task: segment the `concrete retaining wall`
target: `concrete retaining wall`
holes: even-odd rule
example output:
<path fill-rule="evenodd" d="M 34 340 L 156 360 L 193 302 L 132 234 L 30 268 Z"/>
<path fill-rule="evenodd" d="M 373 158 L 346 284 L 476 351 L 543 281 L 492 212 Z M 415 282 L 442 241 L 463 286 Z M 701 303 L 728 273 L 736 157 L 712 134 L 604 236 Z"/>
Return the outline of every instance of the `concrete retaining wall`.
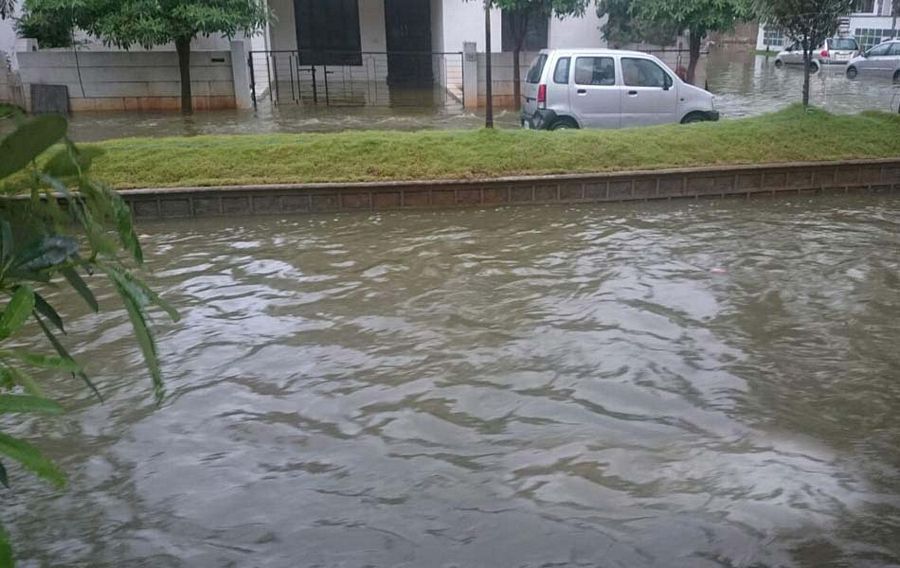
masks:
<path fill-rule="evenodd" d="M 900 158 L 879 160 L 666 170 L 604 174 L 525 177 L 468 181 L 430 181 L 375 183 L 282 185 L 213 188 L 188 188 L 125 190 L 121 192 L 139 220 L 219 216 L 272 215 L 300 213 L 493 206 L 521 204 L 576 203 L 636 201 L 681 198 L 712 198 L 856 191 L 887 192 L 900 191 Z"/>
<path fill-rule="evenodd" d="M 180 110 L 180 79 L 177 56 L 174 51 L 80 51 L 77 55 L 70 50 L 40 50 L 36 51 L 22 51 L 17 54 L 26 101 L 26 108 L 31 109 L 30 84 L 50 84 L 67 86 L 70 99 L 70 109 L 74 112 L 92 110 Z M 193 51 L 191 60 L 192 86 L 194 108 L 198 110 L 235 108 L 249 103 L 249 93 L 245 94 L 240 83 L 237 94 L 235 88 L 235 72 L 244 71 L 246 58 L 242 42 L 233 42 L 231 51 Z M 239 63 L 233 68 L 232 57 Z"/>

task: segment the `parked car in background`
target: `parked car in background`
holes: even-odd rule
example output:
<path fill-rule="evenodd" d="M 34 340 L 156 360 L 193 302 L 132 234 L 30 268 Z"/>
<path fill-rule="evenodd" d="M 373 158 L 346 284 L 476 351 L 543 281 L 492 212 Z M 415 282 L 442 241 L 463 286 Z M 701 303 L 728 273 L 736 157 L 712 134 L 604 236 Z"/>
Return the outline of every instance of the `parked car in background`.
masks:
<path fill-rule="evenodd" d="M 524 128 L 556 130 L 566 128 L 612 128 L 666 123 L 686 123 L 715 120 L 719 118 L 713 95 L 706 91 L 683 82 L 664 63 L 654 56 L 640 52 L 600 49 L 546 49 L 541 51 L 529 70 L 526 79 L 521 123 Z"/>
<path fill-rule="evenodd" d="M 900 40 L 890 40 L 873 47 L 849 62 L 846 73 L 848 78 L 854 79 L 858 76 L 865 75 L 892 77 L 895 83 L 900 83 Z"/>
<path fill-rule="evenodd" d="M 822 46 L 812 52 L 811 66 L 814 71 L 818 71 L 822 65 L 846 64 L 860 53 L 859 45 L 856 39 L 852 37 L 836 37 L 826 39 Z M 798 41 L 777 54 L 775 61 L 776 68 L 785 65 L 802 65 L 804 61 L 803 50 Z"/>

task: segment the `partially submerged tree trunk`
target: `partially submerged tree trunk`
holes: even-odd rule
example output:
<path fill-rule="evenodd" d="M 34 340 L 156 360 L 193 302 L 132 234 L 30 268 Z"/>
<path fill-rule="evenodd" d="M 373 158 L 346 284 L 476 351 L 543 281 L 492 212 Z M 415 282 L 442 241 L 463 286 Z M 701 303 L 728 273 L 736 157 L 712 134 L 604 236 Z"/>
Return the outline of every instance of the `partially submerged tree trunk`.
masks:
<path fill-rule="evenodd" d="M 485 67 L 486 91 L 485 127 L 491 129 L 494 127 L 493 114 L 493 90 L 492 67 L 491 23 L 490 0 L 485 0 L 485 59 L 486 63 Z"/>
<path fill-rule="evenodd" d="M 803 51 L 804 65 L 804 78 L 802 98 L 802 103 L 804 107 L 809 107 L 810 87 L 810 80 L 812 60 L 812 52 L 813 48 L 811 46 L 812 42 L 806 40 L 801 43 Z"/>
<path fill-rule="evenodd" d="M 181 88 L 181 112 L 187 114 L 193 113 L 190 64 L 190 54 L 191 38 L 182 38 L 176 39 L 175 44 L 178 57 Z"/>
<path fill-rule="evenodd" d="M 527 31 L 529 20 L 529 13 L 526 9 L 516 13 L 514 24 L 514 36 L 515 43 L 513 68 L 514 80 L 514 93 L 515 109 L 518 110 L 522 107 L 521 94 L 521 53 Z"/>
<path fill-rule="evenodd" d="M 689 33 L 689 63 L 686 75 L 686 83 L 694 84 L 695 80 L 696 70 L 699 61 L 703 36 L 703 32 L 693 29 L 691 29 Z"/>

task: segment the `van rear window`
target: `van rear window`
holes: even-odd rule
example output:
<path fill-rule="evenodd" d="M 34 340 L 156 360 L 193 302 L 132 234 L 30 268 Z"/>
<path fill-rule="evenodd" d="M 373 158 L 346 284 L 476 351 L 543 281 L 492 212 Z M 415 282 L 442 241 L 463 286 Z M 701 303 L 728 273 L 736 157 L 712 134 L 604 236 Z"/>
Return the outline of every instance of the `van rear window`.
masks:
<path fill-rule="evenodd" d="M 851 38 L 831 38 L 829 42 L 831 49 L 838 50 L 857 50 L 858 46 L 856 40 Z"/>
<path fill-rule="evenodd" d="M 527 82 L 531 84 L 536 84 L 540 82 L 547 59 L 547 54 L 541 54 L 536 58 L 528 72 L 526 79 Z"/>

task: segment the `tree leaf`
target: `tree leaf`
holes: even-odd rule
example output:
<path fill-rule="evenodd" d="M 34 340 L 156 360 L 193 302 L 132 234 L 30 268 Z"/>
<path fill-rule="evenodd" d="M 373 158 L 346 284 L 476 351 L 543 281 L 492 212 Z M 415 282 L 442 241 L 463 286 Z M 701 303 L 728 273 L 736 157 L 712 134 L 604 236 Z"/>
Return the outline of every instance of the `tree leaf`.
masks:
<path fill-rule="evenodd" d="M 38 413 L 55 415 L 63 412 L 63 408 L 57 403 L 49 399 L 28 395 L 0 395 L 0 414 L 7 413 Z"/>
<path fill-rule="evenodd" d="M 180 321 L 180 314 L 167 302 L 151 289 L 142 281 L 128 271 L 115 266 L 103 264 L 98 266 L 107 273 L 113 280 L 121 285 L 128 290 L 135 299 L 140 307 L 145 307 L 148 303 L 152 303 L 164 310 L 174 323 Z"/>
<path fill-rule="evenodd" d="M 60 331 L 65 335 L 64 323 L 60 315 L 56 311 L 39 293 L 34 293 L 35 306 L 35 310 L 45 317 Z"/>
<path fill-rule="evenodd" d="M 114 279 L 115 286 L 122 300 L 131 321 L 137 339 L 153 382 L 157 403 L 161 403 L 164 397 L 164 389 L 159 364 L 155 341 L 147 324 L 140 299 L 135 296 L 132 290 L 119 279 Z"/>
<path fill-rule="evenodd" d="M 10 224 L 6 219 L 0 220 L 0 263 L 4 268 L 8 261 L 12 258 L 14 249 L 14 241 Z"/>
<path fill-rule="evenodd" d="M 77 363 L 62 344 L 57 339 L 50 328 L 46 325 L 40 316 L 35 315 L 36 320 L 41 329 L 61 358 L 71 362 L 77 366 Z M 99 390 L 83 370 L 79 368 L 78 370 L 73 372 L 73 377 L 77 378 L 83 381 L 98 399 L 103 403 L 103 398 Z"/>
<path fill-rule="evenodd" d="M 0 567 L 5 568 L 13 568 L 15 564 L 11 547 L 8 535 L 0 523 Z"/>
<path fill-rule="evenodd" d="M 69 283 L 79 294 L 85 301 L 90 308 L 95 312 L 99 312 L 99 305 L 94 295 L 81 277 L 75 269 L 71 267 L 65 267 L 60 271 Z"/>
<path fill-rule="evenodd" d="M 35 300 L 34 293 L 30 287 L 21 284 L 16 290 L 0 317 L 0 338 L 5 338 L 10 336 L 22 326 L 28 318 L 34 308 Z"/>
<path fill-rule="evenodd" d="M 77 255 L 79 247 L 76 238 L 65 236 L 44 236 L 31 244 L 16 257 L 16 271 L 35 272 L 58 266 L 68 261 Z"/>
<path fill-rule="evenodd" d="M 7 136 L 0 143 L 0 155 L 3 159 L 0 163 L 0 180 L 22 170 L 26 167 L 41 154 L 65 136 L 67 128 L 67 122 L 64 117 L 55 115 L 45 115 L 28 120 Z"/>
<path fill-rule="evenodd" d="M 34 367 L 46 369 L 67 371 L 75 373 L 82 371 L 77 363 L 70 358 L 66 358 L 58 356 L 51 356 L 17 350 L 4 350 L 0 351 L 0 357 L 7 358 L 17 359 L 26 363 Z"/>
<path fill-rule="evenodd" d="M 49 482 L 60 489 L 65 485 L 65 476 L 55 464 L 43 456 L 35 447 L 24 441 L 12 437 L 0 432 L 0 454 L 3 454 L 16 461 L 39 477 Z"/>
<path fill-rule="evenodd" d="M 9 489 L 10 487 L 8 479 L 8 475 L 6 470 L 2 463 L 0 463 L 0 482 L 5 488 Z M 2 556 L 0 556 L 0 563 L 2 560 Z M 0 566 L 3 566 L 2 562 Z"/>
<path fill-rule="evenodd" d="M 0 367 L 0 372 L 7 374 L 9 376 L 9 380 L 22 387 L 26 393 L 35 396 L 42 396 L 42 391 L 33 378 L 25 372 L 7 364 Z"/>

